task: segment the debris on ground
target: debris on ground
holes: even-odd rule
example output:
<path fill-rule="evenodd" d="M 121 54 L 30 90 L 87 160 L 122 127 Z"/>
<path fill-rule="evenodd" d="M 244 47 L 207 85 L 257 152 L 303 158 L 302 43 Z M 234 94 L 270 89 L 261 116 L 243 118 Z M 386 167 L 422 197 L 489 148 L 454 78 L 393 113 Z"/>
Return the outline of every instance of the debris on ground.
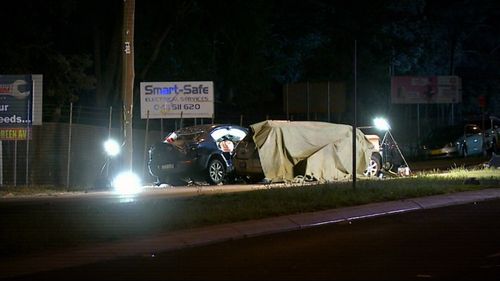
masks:
<path fill-rule="evenodd" d="M 493 153 L 491 158 L 485 166 L 489 168 L 500 168 L 500 155 L 495 155 L 497 154 Z"/>

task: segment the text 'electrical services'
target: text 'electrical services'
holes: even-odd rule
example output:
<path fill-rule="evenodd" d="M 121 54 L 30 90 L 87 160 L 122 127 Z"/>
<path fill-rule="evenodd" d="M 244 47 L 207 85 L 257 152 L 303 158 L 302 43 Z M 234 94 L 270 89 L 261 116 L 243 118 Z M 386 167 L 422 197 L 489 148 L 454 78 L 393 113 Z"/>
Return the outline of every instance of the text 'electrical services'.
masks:
<path fill-rule="evenodd" d="M 176 85 L 169 87 L 155 87 L 152 85 L 146 85 L 145 88 L 145 94 L 148 95 L 159 95 L 182 94 L 209 94 L 209 87 L 201 84 L 197 86 L 194 86 L 190 84 L 187 84 L 180 88 Z"/>

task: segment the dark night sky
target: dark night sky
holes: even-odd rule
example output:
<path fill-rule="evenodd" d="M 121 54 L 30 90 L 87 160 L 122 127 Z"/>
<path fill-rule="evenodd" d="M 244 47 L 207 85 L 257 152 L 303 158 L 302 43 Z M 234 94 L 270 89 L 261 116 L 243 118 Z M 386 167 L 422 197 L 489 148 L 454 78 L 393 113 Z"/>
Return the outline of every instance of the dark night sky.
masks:
<path fill-rule="evenodd" d="M 362 118 L 380 113 L 389 115 L 401 112 L 389 102 L 390 74 L 399 75 L 459 75 L 463 80 L 463 102 L 454 109 L 462 118 L 479 113 L 476 98 L 482 94 L 488 98 L 488 112 L 500 114 L 499 80 L 500 60 L 500 36 L 499 31 L 500 5 L 498 1 L 427 1 L 423 0 L 407 1 L 391 0 L 369 1 L 154 1 L 137 0 L 135 20 L 135 61 L 136 81 L 168 81 L 211 80 L 216 85 L 217 111 L 248 114 L 258 111 L 283 114 L 281 87 L 287 83 L 334 80 L 347 82 L 349 103 L 353 84 L 353 41 L 358 43 L 357 64 L 358 94 Z M 0 74 L 44 73 L 44 103 L 48 105 L 67 105 L 70 101 L 93 106 L 105 106 L 120 103 L 119 91 L 122 0 L 96 1 L 32 1 L 22 0 L 2 3 L 2 20 L 4 26 L 0 43 Z M 349 123 L 349 105 L 341 120 Z"/>

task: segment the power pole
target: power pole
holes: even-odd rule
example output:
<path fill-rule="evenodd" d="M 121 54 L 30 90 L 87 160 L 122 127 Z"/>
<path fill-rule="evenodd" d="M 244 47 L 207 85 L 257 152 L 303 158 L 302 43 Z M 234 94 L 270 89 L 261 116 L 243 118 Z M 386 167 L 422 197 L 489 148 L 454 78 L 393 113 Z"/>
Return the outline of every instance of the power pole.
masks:
<path fill-rule="evenodd" d="M 123 116 L 124 152 L 124 163 L 126 168 L 132 171 L 133 161 L 133 141 L 132 136 L 133 98 L 134 78 L 135 74 L 134 69 L 134 24 L 135 4 L 135 0 L 124 0 L 123 21 L 123 32 L 122 36 L 123 44 L 123 61 L 122 84 L 123 110 Z"/>

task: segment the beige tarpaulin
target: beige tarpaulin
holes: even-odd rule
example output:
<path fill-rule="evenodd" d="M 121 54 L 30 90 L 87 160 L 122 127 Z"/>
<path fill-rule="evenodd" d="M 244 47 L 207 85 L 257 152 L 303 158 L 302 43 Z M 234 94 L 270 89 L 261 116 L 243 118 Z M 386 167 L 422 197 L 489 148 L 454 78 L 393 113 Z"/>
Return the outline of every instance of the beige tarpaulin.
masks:
<path fill-rule="evenodd" d="M 273 182 L 293 181 L 295 177 L 300 175 L 313 177 L 317 180 L 325 182 L 351 179 L 352 169 L 352 126 L 322 122 L 298 121 L 273 121 L 269 120 L 250 125 L 254 132 L 253 138 L 259 153 L 260 160 L 265 177 Z M 361 176 L 368 165 L 374 147 L 358 128 L 357 133 L 357 161 L 357 174 Z"/>

